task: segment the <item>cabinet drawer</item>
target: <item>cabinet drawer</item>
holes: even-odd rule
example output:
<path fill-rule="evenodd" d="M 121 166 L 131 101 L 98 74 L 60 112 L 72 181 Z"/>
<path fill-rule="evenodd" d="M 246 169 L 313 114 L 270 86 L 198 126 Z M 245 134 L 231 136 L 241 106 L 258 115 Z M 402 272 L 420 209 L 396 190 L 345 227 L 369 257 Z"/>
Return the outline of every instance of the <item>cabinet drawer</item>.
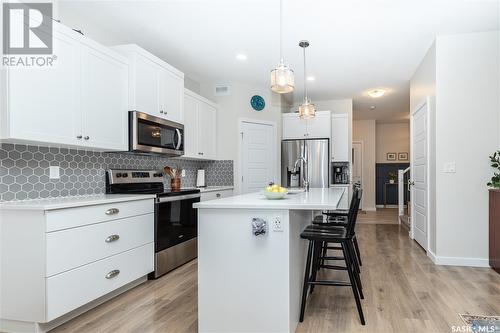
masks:
<path fill-rule="evenodd" d="M 46 279 L 46 293 L 47 297 L 46 301 L 47 321 L 50 321 L 91 301 L 98 298 L 147 274 L 153 270 L 154 244 L 150 243 L 145 245 L 93 263 Z M 113 276 L 112 271 L 120 272 Z"/>
<path fill-rule="evenodd" d="M 154 203 L 153 199 L 146 199 L 148 200 L 143 200 L 104 204 L 83 207 L 62 209 L 50 211 L 47 212 L 47 227 L 46 231 L 49 232 L 102 222 L 128 217 L 146 214 L 154 212 Z"/>
<path fill-rule="evenodd" d="M 145 215 L 136 216 L 117 220 L 48 233 L 46 234 L 47 254 L 47 263 L 46 276 L 51 276 L 89 263 L 154 241 L 154 214 L 150 213 Z"/>
<path fill-rule="evenodd" d="M 233 190 L 220 190 L 222 191 L 217 191 L 205 192 L 201 193 L 201 201 L 205 201 L 223 198 L 226 197 L 232 196 L 233 192 Z"/>

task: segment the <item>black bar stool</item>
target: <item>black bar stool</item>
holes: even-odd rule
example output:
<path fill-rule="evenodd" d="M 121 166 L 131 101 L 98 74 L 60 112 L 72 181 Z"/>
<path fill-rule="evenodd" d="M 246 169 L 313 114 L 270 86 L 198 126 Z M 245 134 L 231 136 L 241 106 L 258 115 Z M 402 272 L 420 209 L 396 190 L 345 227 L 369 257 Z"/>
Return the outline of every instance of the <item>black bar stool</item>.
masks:
<path fill-rule="evenodd" d="M 353 240 L 354 231 L 357 215 L 357 211 L 361 200 L 362 190 L 355 189 L 353 197 L 354 203 L 349 210 L 348 220 L 346 226 L 316 225 L 310 225 L 301 233 L 300 237 L 309 240 L 308 252 L 305 270 L 300 316 L 299 320 L 302 322 L 304 317 L 306 302 L 309 286 L 313 292 L 314 285 L 341 286 L 351 286 L 355 300 L 361 324 L 365 326 L 365 321 L 360 301 L 363 297 L 361 281 L 359 275 L 359 267 L 356 268 L 357 264 Z M 317 280 L 317 270 L 321 268 L 340 270 L 346 270 L 349 277 L 349 282 L 326 280 Z M 330 243 L 340 244 L 340 247 L 333 248 L 342 250 L 343 257 L 328 257 L 321 254 L 326 244 Z M 328 265 L 324 264 L 324 260 L 344 260 L 345 266 Z"/>

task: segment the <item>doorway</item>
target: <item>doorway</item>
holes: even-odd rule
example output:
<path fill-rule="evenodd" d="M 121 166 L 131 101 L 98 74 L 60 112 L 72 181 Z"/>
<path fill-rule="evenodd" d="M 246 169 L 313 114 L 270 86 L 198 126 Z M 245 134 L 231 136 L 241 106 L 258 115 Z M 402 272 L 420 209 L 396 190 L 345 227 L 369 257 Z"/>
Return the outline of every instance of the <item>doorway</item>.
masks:
<path fill-rule="evenodd" d="M 276 137 L 277 139 L 276 124 L 272 122 L 268 122 L 251 120 L 240 120 L 240 129 L 241 139 L 240 143 L 241 159 L 240 167 L 241 181 L 241 194 L 257 192 L 264 188 L 271 182 L 278 183 L 277 170 L 278 158 Z"/>
<path fill-rule="evenodd" d="M 411 179 L 409 183 L 411 187 L 411 230 L 410 235 L 415 241 L 427 251 L 428 247 L 428 209 L 429 207 L 428 194 L 428 105 L 429 105 L 427 100 L 414 109 L 410 117 L 411 158 L 410 162 L 411 172 Z"/>
<path fill-rule="evenodd" d="M 352 158 L 351 156 L 352 163 L 352 184 L 359 184 L 360 188 L 363 189 L 363 141 L 352 141 Z M 363 205 L 363 198 L 359 208 L 362 209 Z"/>

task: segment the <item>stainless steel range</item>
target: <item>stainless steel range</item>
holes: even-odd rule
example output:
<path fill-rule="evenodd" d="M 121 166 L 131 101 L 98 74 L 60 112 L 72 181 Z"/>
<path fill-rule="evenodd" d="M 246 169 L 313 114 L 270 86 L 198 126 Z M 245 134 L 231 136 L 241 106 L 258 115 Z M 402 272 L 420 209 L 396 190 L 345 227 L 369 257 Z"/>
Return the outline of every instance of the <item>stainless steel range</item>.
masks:
<path fill-rule="evenodd" d="M 194 202 L 200 202 L 200 189 L 189 189 L 177 191 L 165 190 L 163 183 L 163 174 L 155 170 L 122 170 L 112 169 L 106 171 L 106 193 L 111 194 L 156 194 L 155 203 L 155 271 L 150 274 L 149 278 L 154 279 L 197 257 L 197 213 L 193 206 Z"/>

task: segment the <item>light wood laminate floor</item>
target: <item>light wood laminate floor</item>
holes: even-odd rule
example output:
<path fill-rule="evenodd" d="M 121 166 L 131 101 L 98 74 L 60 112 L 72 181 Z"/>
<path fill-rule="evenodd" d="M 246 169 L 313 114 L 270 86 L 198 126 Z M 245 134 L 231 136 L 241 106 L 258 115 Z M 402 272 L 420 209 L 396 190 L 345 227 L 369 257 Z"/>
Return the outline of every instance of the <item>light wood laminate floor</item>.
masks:
<path fill-rule="evenodd" d="M 452 325 L 463 325 L 458 313 L 486 315 L 500 315 L 500 276 L 491 269 L 442 266 L 435 266 L 418 245 L 409 239 L 407 229 L 398 225 L 378 224 L 361 224 L 357 230 L 363 260 L 362 275 L 365 297 L 363 307 L 367 324 L 360 326 L 351 290 L 347 287 L 334 287 L 318 286 L 309 300 L 304 322 L 298 326 L 297 332 L 452 332 Z M 149 281 L 86 313 L 57 328 L 53 332 L 197 332 L 197 262 L 193 261 L 155 281 Z M 327 272 L 328 276 L 334 275 L 341 278 L 345 272 Z M 386 222 L 387 212 L 381 212 L 380 218 Z M 377 214 L 369 214 L 373 222 L 377 222 Z"/>

